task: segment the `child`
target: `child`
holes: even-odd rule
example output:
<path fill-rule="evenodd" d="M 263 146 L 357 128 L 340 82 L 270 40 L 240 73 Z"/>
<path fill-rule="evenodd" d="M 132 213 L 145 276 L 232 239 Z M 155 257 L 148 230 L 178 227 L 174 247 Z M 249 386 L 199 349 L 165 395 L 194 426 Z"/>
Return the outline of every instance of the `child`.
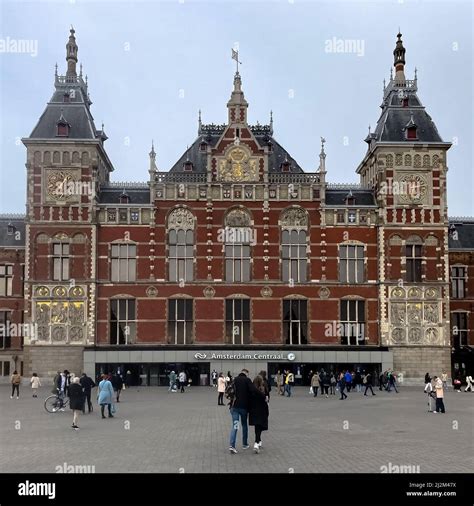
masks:
<path fill-rule="evenodd" d="M 38 373 L 33 373 L 32 377 L 30 381 L 34 398 L 38 397 L 37 396 L 37 391 L 41 384 L 40 380 L 37 374 Z"/>

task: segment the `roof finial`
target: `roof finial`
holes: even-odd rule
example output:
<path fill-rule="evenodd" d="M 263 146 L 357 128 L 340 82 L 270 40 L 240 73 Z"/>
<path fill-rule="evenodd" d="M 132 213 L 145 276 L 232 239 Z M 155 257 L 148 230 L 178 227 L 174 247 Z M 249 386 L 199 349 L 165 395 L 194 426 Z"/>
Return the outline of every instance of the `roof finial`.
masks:
<path fill-rule="evenodd" d="M 239 51 L 232 48 L 232 60 L 233 58 L 236 62 L 236 75 L 240 74 L 239 73 L 239 67 L 238 67 L 241 63 L 239 60 Z"/>
<path fill-rule="evenodd" d="M 406 51 L 403 45 L 402 38 L 401 40 L 402 35 L 399 30 L 397 36 L 396 46 L 393 52 L 394 58 L 394 62 L 393 66 L 395 67 L 395 80 L 400 84 L 405 84 L 404 66 L 406 62 L 405 59 L 405 53 Z"/>
<path fill-rule="evenodd" d="M 189 145 L 187 145 L 186 154 L 186 160 L 188 163 L 189 159 Z"/>
<path fill-rule="evenodd" d="M 83 66 L 81 62 L 80 64 L 80 74 L 79 74 L 82 79 L 83 71 Z"/>
<path fill-rule="evenodd" d="M 273 112 L 271 109 L 270 114 L 270 134 L 273 135 Z"/>
<path fill-rule="evenodd" d="M 66 53 L 67 69 L 66 76 L 70 78 L 68 82 L 75 82 L 74 78 L 77 77 L 76 69 L 76 65 L 78 60 L 77 56 L 78 48 L 74 34 L 76 32 L 71 24 L 70 34 L 68 42 L 66 45 Z"/>
<path fill-rule="evenodd" d="M 415 67 L 414 72 L 414 79 L 416 82 L 417 78 L 417 67 Z"/>
<path fill-rule="evenodd" d="M 202 126 L 201 113 L 201 109 L 199 109 L 198 114 L 198 135 L 200 135 L 202 130 Z"/>
<path fill-rule="evenodd" d="M 393 70 L 394 69 L 390 68 L 390 80 L 393 80 Z"/>
<path fill-rule="evenodd" d="M 55 67 L 55 76 L 57 79 L 58 75 L 58 65 L 56 62 Z"/>
<path fill-rule="evenodd" d="M 371 126 L 369 123 L 368 130 L 369 136 L 371 133 Z"/>
<path fill-rule="evenodd" d="M 319 172 L 324 173 L 326 172 L 325 166 L 325 162 L 326 154 L 324 148 L 324 144 L 326 143 L 326 139 L 324 137 L 320 137 L 321 141 L 321 151 L 319 155 L 320 160 L 319 171 Z"/>
<path fill-rule="evenodd" d="M 154 147 L 154 141 L 152 140 L 151 150 L 149 153 L 150 163 L 149 168 L 149 172 L 152 173 L 156 171 L 157 171 L 156 160 L 156 153 Z"/>

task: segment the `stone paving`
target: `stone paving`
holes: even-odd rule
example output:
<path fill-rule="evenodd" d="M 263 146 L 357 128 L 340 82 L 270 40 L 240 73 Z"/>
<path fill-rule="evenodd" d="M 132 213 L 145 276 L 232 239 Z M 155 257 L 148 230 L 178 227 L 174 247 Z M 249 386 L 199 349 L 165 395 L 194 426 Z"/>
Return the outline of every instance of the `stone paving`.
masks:
<path fill-rule="evenodd" d="M 350 392 L 348 400 L 340 401 L 338 395 L 327 398 L 310 396 L 306 387 L 295 388 L 292 398 L 271 395 L 269 431 L 263 433 L 263 449 L 258 456 L 251 449 L 242 450 L 241 430 L 238 435 L 237 455 L 228 454 L 229 431 L 231 424 L 228 408 L 217 406 L 217 393 L 213 387 L 192 387 L 185 393 L 168 393 L 166 388 L 154 387 L 125 389 L 115 419 L 101 419 L 98 407 L 94 404 L 94 413 L 80 417 L 78 432 L 71 429 L 72 415 L 69 409 L 64 413 L 48 414 L 43 407 L 43 400 L 50 393 L 48 388 L 40 389 L 39 398 L 32 398 L 29 387 L 23 386 L 20 399 L 10 399 L 8 386 L 0 386 L 0 472 L 55 472 L 58 465 L 95 466 L 95 472 L 191 472 L 215 473 L 256 472 L 296 473 L 309 472 L 381 472 L 381 466 L 411 465 L 419 466 L 419 472 L 465 472 L 473 469 L 473 394 L 448 391 L 445 396 L 446 415 L 429 413 L 423 387 L 402 387 L 399 394 L 376 391 L 376 397 L 364 397 L 362 393 Z M 253 443 L 253 426 L 249 431 L 249 443 Z"/>

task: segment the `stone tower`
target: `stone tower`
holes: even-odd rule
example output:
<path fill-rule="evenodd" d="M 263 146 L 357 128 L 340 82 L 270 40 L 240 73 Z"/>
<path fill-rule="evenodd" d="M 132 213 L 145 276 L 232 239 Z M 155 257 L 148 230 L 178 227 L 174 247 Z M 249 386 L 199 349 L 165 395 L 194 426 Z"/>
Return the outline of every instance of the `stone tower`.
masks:
<path fill-rule="evenodd" d="M 394 355 L 394 368 L 403 375 L 405 382 L 418 382 L 428 370 L 435 375 L 450 371 L 449 317 L 448 224 L 446 198 L 447 152 L 451 144 L 442 140 L 434 123 L 419 99 L 416 71 L 413 81 L 405 78 L 405 49 L 399 32 L 394 52 L 395 75 L 384 88 L 381 114 L 374 132 L 370 132 L 366 139 L 368 150 L 357 170 L 363 183 L 374 189 L 379 207 L 378 247 L 379 251 L 380 326 L 381 344 L 391 347 Z"/>

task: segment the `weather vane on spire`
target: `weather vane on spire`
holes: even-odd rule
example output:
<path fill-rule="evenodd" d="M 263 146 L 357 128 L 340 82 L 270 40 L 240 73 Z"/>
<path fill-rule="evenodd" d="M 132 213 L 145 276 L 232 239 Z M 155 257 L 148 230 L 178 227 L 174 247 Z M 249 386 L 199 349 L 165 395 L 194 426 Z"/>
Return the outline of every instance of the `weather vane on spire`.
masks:
<path fill-rule="evenodd" d="M 239 71 L 239 64 L 243 64 L 239 61 L 239 54 L 238 50 L 234 50 L 232 47 L 232 60 L 233 58 L 236 62 L 236 72 L 238 75 Z"/>

